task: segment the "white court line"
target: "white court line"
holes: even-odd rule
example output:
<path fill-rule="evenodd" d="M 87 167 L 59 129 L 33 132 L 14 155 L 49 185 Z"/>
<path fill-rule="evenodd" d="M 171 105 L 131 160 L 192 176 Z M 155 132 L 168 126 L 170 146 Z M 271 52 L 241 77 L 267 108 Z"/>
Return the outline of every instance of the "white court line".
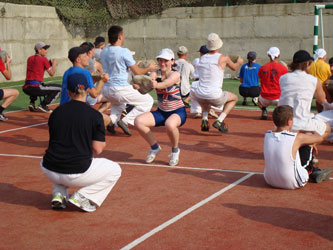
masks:
<path fill-rule="evenodd" d="M 123 165 L 133 165 L 151 167 L 169 168 L 176 169 L 187 169 L 204 171 L 208 171 L 227 172 L 233 173 L 252 174 L 258 174 L 262 175 L 264 173 L 260 172 L 242 171 L 237 170 L 219 169 L 213 169 L 201 168 L 193 167 L 173 166 L 165 165 L 151 164 L 147 164 L 131 162 L 117 162 L 118 164 Z M 0 154 L 0 156 L 11 157 L 31 158 L 36 158 L 40 159 L 44 157 L 42 156 L 25 155 L 13 154 Z"/>
<path fill-rule="evenodd" d="M 176 222 L 185 216 L 204 205 L 210 201 L 216 198 L 225 192 L 229 190 L 247 179 L 253 175 L 255 175 L 250 173 L 224 188 L 203 200 L 191 207 L 176 216 L 150 231 L 142 236 L 138 238 L 121 249 L 122 250 L 127 250 L 131 249 L 147 239 L 172 224 Z"/>
<path fill-rule="evenodd" d="M 137 163 L 125 162 L 117 162 L 118 164 L 125 165 L 131 165 L 146 166 L 157 167 L 166 168 L 183 169 L 200 170 L 213 171 L 226 172 L 237 173 L 250 174 L 248 173 L 257 174 L 263 174 L 262 172 L 246 171 L 235 170 L 221 169 L 202 168 L 191 167 L 173 166 L 166 165 L 150 164 Z"/>
<path fill-rule="evenodd" d="M 22 130 L 22 129 L 34 127 L 47 124 L 49 122 L 42 122 L 44 123 L 40 123 L 36 124 L 23 127 L 12 129 L 0 131 L 0 134 L 13 131 Z"/>

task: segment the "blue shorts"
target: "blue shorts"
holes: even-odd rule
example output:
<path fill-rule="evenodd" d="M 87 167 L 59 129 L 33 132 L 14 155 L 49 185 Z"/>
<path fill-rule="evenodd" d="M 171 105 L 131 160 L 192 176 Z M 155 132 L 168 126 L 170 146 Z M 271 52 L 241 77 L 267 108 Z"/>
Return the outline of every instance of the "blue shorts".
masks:
<path fill-rule="evenodd" d="M 187 117 L 185 107 L 181 107 L 181 108 L 171 111 L 166 112 L 159 109 L 159 108 L 155 111 L 151 111 L 152 115 L 154 116 L 155 122 L 155 127 L 162 126 L 166 125 L 165 124 L 165 122 L 168 118 L 170 116 L 173 114 L 177 114 L 180 118 L 181 119 L 181 123 L 180 126 L 182 126 L 185 122 Z"/>

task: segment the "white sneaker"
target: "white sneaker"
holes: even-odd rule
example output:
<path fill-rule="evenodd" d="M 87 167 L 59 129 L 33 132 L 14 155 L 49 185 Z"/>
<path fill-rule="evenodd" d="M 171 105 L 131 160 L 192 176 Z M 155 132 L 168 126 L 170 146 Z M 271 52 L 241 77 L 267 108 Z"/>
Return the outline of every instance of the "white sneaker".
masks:
<path fill-rule="evenodd" d="M 170 166 L 174 166 L 178 164 L 179 160 L 180 149 L 179 148 L 178 152 L 174 153 L 172 152 L 170 156 L 169 166 L 170 164 Z"/>
<path fill-rule="evenodd" d="M 69 202 L 70 202 L 74 205 L 87 212 L 94 212 L 96 210 L 96 206 L 91 204 L 89 200 L 83 196 L 81 195 L 77 192 L 76 192 L 70 197 Z"/>
<path fill-rule="evenodd" d="M 152 149 L 150 150 L 148 155 L 146 159 L 146 163 L 152 163 L 154 160 L 157 154 L 161 151 L 161 147 L 159 145 L 158 148 L 154 150 Z"/>
<path fill-rule="evenodd" d="M 66 208 L 66 201 L 63 195 L 59 192 L 58 192 L 53 195 L 53 198 L 51 202 L 52 209 L 62 209 Z"/>

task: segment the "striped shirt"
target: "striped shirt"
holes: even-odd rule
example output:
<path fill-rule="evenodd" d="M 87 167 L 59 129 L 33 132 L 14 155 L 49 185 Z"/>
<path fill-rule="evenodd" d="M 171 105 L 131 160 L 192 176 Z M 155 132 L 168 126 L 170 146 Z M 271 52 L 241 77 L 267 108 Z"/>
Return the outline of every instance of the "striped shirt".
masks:
<path fill-rule="evenodd" d="M 179 108 L 184 107 L 184 104 L 181 98 L 179 85 L 177 84 L 173 84 L 175 85 L 170 86 L 165 89 L 156 89 L 157 96 L 158 100 L 158 107 L 163 111 L 167 112 L 175 110 Z M 159 76 L 160 78 L 160 71 L 158 71 Z"/>

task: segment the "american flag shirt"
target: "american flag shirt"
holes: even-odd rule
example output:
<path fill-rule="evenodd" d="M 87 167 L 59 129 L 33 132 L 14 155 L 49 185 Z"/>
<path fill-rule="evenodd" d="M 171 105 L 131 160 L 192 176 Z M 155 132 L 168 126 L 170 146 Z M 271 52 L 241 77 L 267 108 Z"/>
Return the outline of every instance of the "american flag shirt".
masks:
<path fill-rule="evenodd" d="M 166 112 L 173 111 L 179 108 L 184 107 L 184 104 L 181 98 L 179 85 L 175 84 L 165 89 L 156 89 L 157 96 L 158 100 L 158 106 L 161 110 Z"/>

